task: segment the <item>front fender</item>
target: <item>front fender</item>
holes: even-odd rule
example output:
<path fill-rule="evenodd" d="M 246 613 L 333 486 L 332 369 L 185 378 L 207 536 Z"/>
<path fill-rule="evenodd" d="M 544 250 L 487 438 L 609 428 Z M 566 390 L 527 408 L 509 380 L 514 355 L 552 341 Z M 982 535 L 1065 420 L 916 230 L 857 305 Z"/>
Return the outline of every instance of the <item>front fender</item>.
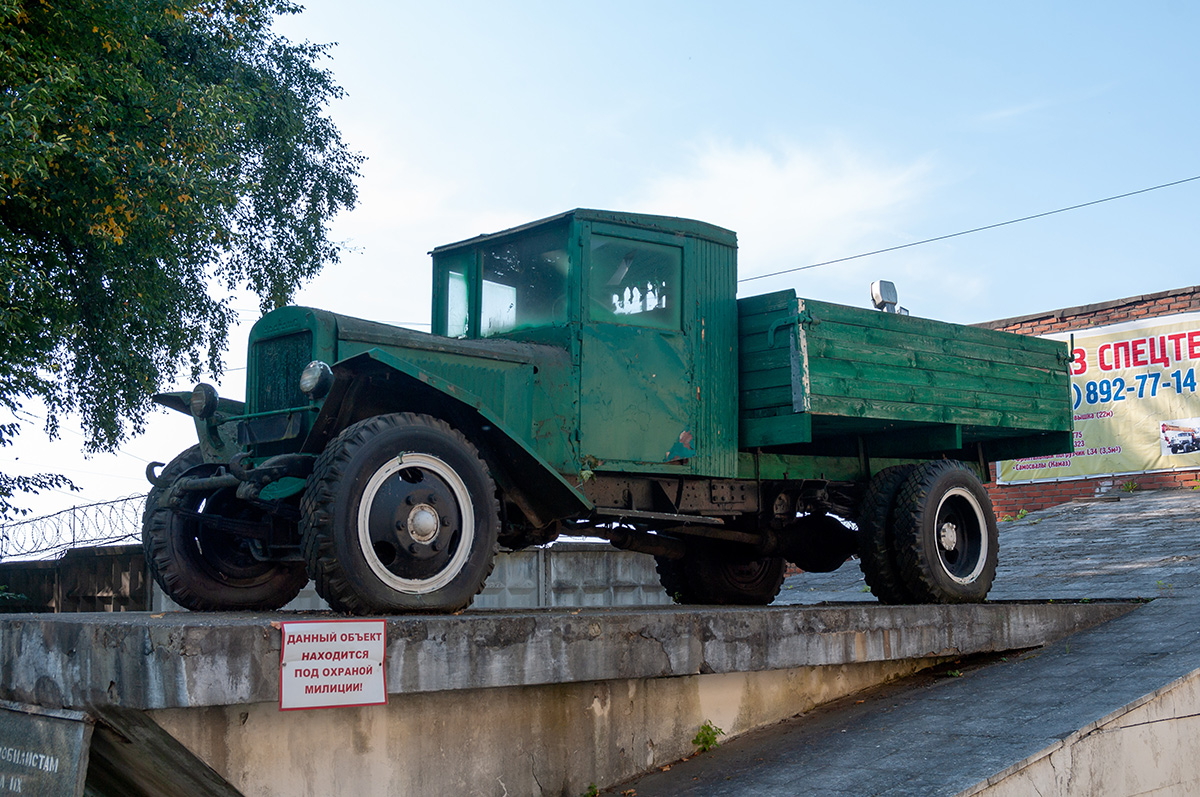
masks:
<path fill-rule="evenodd" d="M 546 525 L 555 520 L 579 516 L 590 512 L 594 505 L 531 447 L 527 439 L 506 426 L 502 420 L 479 396 L 414 364 L 376 348 L 334 364 L 334 383 L 314 422 L 301 450 L 318 454 L 336 434 L 357 421 L 377 415 L 396 412 L 416 412 L 443 419 L 464 434 L 486 458 L 498 485 L 536 524 Z"/>

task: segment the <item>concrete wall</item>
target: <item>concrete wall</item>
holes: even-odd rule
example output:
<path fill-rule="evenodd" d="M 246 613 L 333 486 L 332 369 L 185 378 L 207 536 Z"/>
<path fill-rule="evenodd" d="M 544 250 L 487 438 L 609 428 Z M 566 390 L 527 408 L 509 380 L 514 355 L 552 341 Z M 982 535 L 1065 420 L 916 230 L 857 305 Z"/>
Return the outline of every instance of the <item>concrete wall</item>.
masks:
<path fill-rule="evenodd" d="M 583 608 L 569 611 L 521 610 L 388 618 L 385 665 L 388 705 L 281 712 L 279 701 L 284 621 L 300 619 L 283 613 L 31 614 L 0 617 L 0 699 L 31 705 L 150 717 L 152 728 L 137 728 L 129 743 L 160 734 L 247 795 L 411 794 L 556 795 L 579 796 L 592 781 L 604 786 L 692 753 L 691 740 L 706 719 L 732 735 L 803 712 L 818 704 L 965 654 L 1028 648 L 1131 611 L 1136 604 L 1097 602 L 886 606 Z M 128 761 L 155 760 L 161 745 L 126 754 Z M 197 794 L 159 789 L 150 794 Z"/>
<path fill-rule="evenodd" d="M 52 560 L 5 562 L 0 564 L 0 581 L 14 596 L 0 601 L 0 612 L 108 612 L 143 611 L 150 608 L 152 580 L 145 565 L 141 545 L 77 547 L 68 551 L 60 558 Z"/>
<path fill-rule="evenodd" d="M 150 711 L 153 720 L 248 797 L 325 797 L 329 795 L 477 795 L 491 797 L 534 795 L 578 797 L 593 783 L 607 785 L 671 763 L 696 751 L 690 741 L 706 719 L 732 736 L 786 718 L 855 691 L 916 672 L 941 659 L 912 659 L 742 673 L 727 673 L 653 679 L 627 679 L 549 685 L 390 695 L 388 706 L 283 712 L 273 703 Z"/>
<path fill-rule="evenodd" d="M 1093 797 L 1125 797 L 1129 795 L 1176 795 L 1200 793 L 1200 669 L 1064 739 L 1061 743 L 1007 769 L 960 796 L 1008 797 L 1086 795 Z"/>
<path fill-rule="evenodd" d="M 659 606 L 673 603 L 659 583 L 653 557 L 645 554 L 619 550 L 605 543 L 562 542 L 548 547 L 500 553 L 483 590 L 472 603 L 472 609 L 614 606 Z M 310 582 L 294 600 L 283 608 L 288 611 L 321 611 L 329 608 Z M 163 594 L 157 583 L 153 583 L 152 609 L 157 612 L 179 610 L 179 606 Z"/>
<path fill-rule="evenodd" d="M 500 554 L 483 590 L 471 606 L 478 609 L 557 607 L 668 605 L 672 602 L 659 583 L 653 557 L 645 554 L 618 550 L 605 543 L 562 542 L 550 546 Z"/>

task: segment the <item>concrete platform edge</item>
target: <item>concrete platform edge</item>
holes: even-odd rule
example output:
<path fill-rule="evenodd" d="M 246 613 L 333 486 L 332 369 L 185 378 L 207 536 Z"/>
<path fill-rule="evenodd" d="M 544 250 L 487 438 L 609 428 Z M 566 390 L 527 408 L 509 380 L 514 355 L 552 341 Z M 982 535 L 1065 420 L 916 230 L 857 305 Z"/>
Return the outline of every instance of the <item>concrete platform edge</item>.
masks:
<path fill-rule="evenodd" d="M 1129 612 L 1137 603 L 1101 602 L 1072 604 L 1016 603 L 945 606 L 881 606 L 873 604 L 803 607 L 543 611 L 388 619 L 387 680 L 390 694 L 772 670 L 994 652 L 1038 646 Z M 126 613 L 105 615 L 14 615 L 0 618 L 0 698 L 52 707 L 77 708 L 109 704 L 142 710 L 277 702 L 281 620 L 307 619 L 308 615 L 231 615 Z"/>

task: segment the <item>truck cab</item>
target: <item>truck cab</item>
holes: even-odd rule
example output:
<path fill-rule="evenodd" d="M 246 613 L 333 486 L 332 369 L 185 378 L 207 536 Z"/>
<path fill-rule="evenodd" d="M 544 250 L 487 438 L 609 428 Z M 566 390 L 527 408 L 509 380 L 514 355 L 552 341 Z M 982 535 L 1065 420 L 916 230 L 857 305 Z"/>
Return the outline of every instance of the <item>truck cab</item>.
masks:
<path fill-rule="evenodd" d="M 736 234 L 702 222 L 625 213 L 576 210 L 540 222 L 434 249 L 433 331 L 435 335 L 472 340 L 504 340 L 558 347 L 569 355 L 569 371 L 548 377 L 539 374 L 542 392 L 534 417 L 557 428 L 532 431 L 548 461 L 566 473 L 599 468 L 640 473 L 663 473 L 733 477 L 736 471 L 736 401 L 726 388 L 737 378 Z"/>

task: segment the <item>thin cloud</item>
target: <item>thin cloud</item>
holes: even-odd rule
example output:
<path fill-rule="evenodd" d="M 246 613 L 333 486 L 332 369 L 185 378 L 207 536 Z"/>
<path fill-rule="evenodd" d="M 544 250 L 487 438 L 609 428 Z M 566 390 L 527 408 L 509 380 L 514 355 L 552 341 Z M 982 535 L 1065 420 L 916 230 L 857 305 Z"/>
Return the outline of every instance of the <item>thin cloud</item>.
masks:
<path fill-rule="evenodd" d="M 1013 106 L 984 113 L 977 117 L 978 122 L 988 124 L 1008 121 L 1020 117 L 1039 112 L 1056 104 L 1049 101 L 1036 101 L 1020 105 Z"/>
<path fill-rule="evenodd" d="M 903 164 L 877 163 L 841 143 L 816 149 L 787 144 L 773 148 L 711 144 L 698 152 L 684 173 L 659 176 L 623 204 L 635 211 L 692 217 L 737 231 L 739 238 L 740 277 L 833 257 L 900 236 L 900 218 L 927 189 L 929 166 L 925 159 Z"/>

